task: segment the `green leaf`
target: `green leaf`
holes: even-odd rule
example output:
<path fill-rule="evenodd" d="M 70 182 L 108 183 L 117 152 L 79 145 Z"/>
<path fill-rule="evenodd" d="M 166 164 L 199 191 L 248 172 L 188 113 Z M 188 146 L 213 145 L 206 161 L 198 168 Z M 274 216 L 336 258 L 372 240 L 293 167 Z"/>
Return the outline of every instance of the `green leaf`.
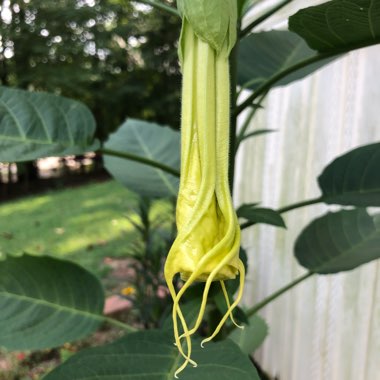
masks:
<path fill-rule="evenodd" d="M 377 229 L 380 229 L 380 214 L 376 214 L 375 216 L 374 214 L 374 222 Z"/>
<path fill-rule="evenodd" d="M 268 32 L 252 33 L 242 39 L 239 49 L 238 72 L 238 84 L 248 89 L 255 90 L 265 83 L 269 79 L 275 75 L 288 70 L 300 63 L 316 56 L 316 52 L 309 48 L 302 38 L 291 32 L 287 31 L 270 31 Z M 274 86 L 282 86 L 303 78 L 329 63 L 334 59 L 324 59 L 300 69 L 293 71 L 291 69 L 289 74 L 279 79 Z"/>
<path fill-rule="evenodd" d="M 173 344 L 173 338 L 167 333 L 156 330 L 151 330 L 131 334 L 109 345 L 84 351 L 70 358 L 62 365 L 46 376 L 43 380 L 83 380 L 93 378 L 99 380 L 138 380 L 142 379 L 157 380 L 174 380 L 174 373 L 182 362 L 182 358 Z M 208 343 L 203 350 L 195 339 L 192 356 L 198 363 L 198 368 L 187 367 L 179 376 L 181 380 L 208 380 L 212 379 L 225 380 L 237 379 L 242 380 L 259 380 L 256 370 L 249 360 L 232 341 L 228 340 L 216 343 Z"/>
<path fill-rule="evenodd" d="M 330 204 L 334 204 L 360 206 L 368 207 L 369 206 L 380 206 L 380 143 L 377 143 L 357 148 L 339 157 L 327 166 L 319 177 L 318 182 L 322 192 L 323 202 Z"/>
<path fill-rule="evenodd" d="M 375 0 L 333 0 L 322 4 L 304 9 L 299 11 L 289 19 L 289 29 L 295 32 L 305 39 L 311 48 L 321 52 L 340 51 L 346 51 L 361 47 L 372 45 L 380 42 L 380 2 Z"/>
<path fill-rule="evenodd" d="M 0 162 L 13 162 L 31 160 L 48 156 L 61 156 L 75 154 L 81 154 L 87 151 L 98 149 L 99 143 L 94 140 L 95 126 L 95 120 L 87 107 L 79 102 L 51 94 L 45 93 L 38 93 L 4 87 L 0 87 Z"/>
<path fill-rule="evenodd" d="M 250 210 L 248 209 L 255 208 L 258 204 L 259 206 L 260 202 L 256 202 L 252 203 L 247 203 L 242 205 L 238 207 L 236 211 L 237 215 L 239 215 L 239 213 L 244 212 L 246 210 Z"/>
<path fill-rule="evenodd" d="M 230 340 L 231 339 L 238 345 L 243 353 L 249 355 L 259 348 L 264 341 L 268 334 L 268 326 L 264 319 L 263 319 L 257 315 L 254 315 L 249 318 L 249 325 L 245 326 L 244 325 L 244 329 L 235 328 L 229 336 Z"/>
<path fill-rule="evenodd" d="M 200 298 L 201 297 L 198 297 L 191 299 L 187 302 L 184 302 L 181 306 L 181 310 L 188 325 L 190 326 L 194 325 L 198 317 L 200 305 L 201 305 Z M 165 319 L 163 322 L 161 327 L 166 330 L 173 331 L 173 323 L 172 314 L 170 311 L 170 313 Z M 179 326 L 180 330 L 180 333 L 182 333 L 182 328 L 183 327 Z"/>
<path fill-rule="evenodd" d="M 71 341 L 86 337 L 98 328 L 103 319 L 102 315 L 104 299 L 104 294 L 101 284 L 92 274 L 75 264 L 45 256 L 39 257 L 24 255 L 20 257 L 8 257 L 0 262 L 0 345 L 11 350 L 26 350 L 51 348 Z"/>
<path fill-rule="evenodd" d="M 266 208 L 260 208 L 256 207 L 251 204 L 246 204 L 248 205 L 243 205 L 238 208 L 237 213 L 238 217 L 247 219 L 251 223 L 261 223 L 268 224 L 281 227 L 286 228 L 286 225 L 280 213 L 272 209 Z"/>
<path fill-rule="evenodd" d="M 290 74 L 297 73 L 301 69 L 307 68 L 307 70 L 315 64 L 324 64 L 344 53 L 360 48 L 380 43 L 380 2 L 372 0 L 334 0 L 317 6 L 304 9 L 289 18 L 289 29 L 304 38 L 312 49 L 316 49 L 320 52 L 277 72 L 261 84 L 254 86 L 255 92 L 249 96 L 236 108 L 235 113 L 238 114 L 251 104 L 258 97 L 265 94 L 275 85 L 279 83 Z M 270 45 L 272 53 L 277 54 L 281 47 L 277 45 Z M 255 76 L 251 79 L 256 80 L 259 76 Z M 256 55 L 252 55 L 253 59 L 257 59 Z"/>
<path fill-rule="evenodd" d="M 134 119 L 128 119 L 116 132 L 112 134 L 104 147 L 107 149 L 131 153 L 138 156 L 147 158 L 177 169 L 180 165 L 180 134 L 177 132 L 167 127 L 163 127 L 156 124 Z M 106 155 L 104 160 L 106 169 L 119 181 L 127 187 L 143 196 L 152 197 L 162 197 L 177 196 L 179 181 L 175 176 L 165 173 L 160 169 L 132 161 Z"/>
<path fill-rule="evenodd" d="M 295 256 L 301 265 L 313 272 L 323 274 L 335 273 L 350 270 L 355 268 L 370 261 L 380 258 L 380 226 L 375 224 L 373 218 L 369 216 L 364 209 L 353 209 L 327 214 L 315 220 L 304 229 L 298 238 L 295 244 Z"/>

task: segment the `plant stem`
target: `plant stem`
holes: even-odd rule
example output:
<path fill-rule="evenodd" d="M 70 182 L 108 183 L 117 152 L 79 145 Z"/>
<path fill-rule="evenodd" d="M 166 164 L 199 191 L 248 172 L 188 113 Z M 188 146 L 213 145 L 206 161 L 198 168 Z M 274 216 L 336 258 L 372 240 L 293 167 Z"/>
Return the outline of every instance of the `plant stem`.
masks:
<path fill-rule="evenodd" d="M 328 52 L 329 53 L 320 53 L 313 56 L 298 63 L 279 72 L 278 72 L 257 88 L 257 90 L 248 97 L 244 102 L 237 106 L 235 110 L 236 114 L 240 113 L 247 107 L 257 98 L 261 95 L 269 91 L 274 84 L 283 78 L 292 73 L 312 64 L 327 58 L 331 58 L 340 54 L 336 52 L 332 53 Z"/>
<path fill-rule="evenodd" d="M 290 283 L 269 296 L 258 303 L 251 308 L 246 312 L 247 316 L 251 316 L 255 314 L 260 310 L 266 306 L 268 304 L 283 294 L 298 284 L 302 282 L 313 275 L 315 274 L 313 272 L 309 272 L 304 275 L 294 280 Z"/>
<path fill-rule="evenodd" d="M 116 327 L 120 328 L 126 331 L 132 332 L 137 331 L 137 329 L 131 326 L 117 320 L 112 318 L 107 317 L 103 317 L 103 320 L 109 324 Z"/>
<path fill-rule="evenodd" d="M 235 45 L 231 52 L 229 59 L 230 77 L 230 121 L 229 144 L 229 183 L 231 195 L 233 194 L 234 177 L 235 167 L 235 149 L 236 139 L 237 119 L 238 115 L 235 111 L 237 104 L 237 70 L 238 58 L 239 40 L 237 40 Z M 240 20 L 238 23 L 238 32 L 240 29 Z"/>
<path fill-rule="evenodd" d="M 179 177 L 181 173 L 177 170 L 173 168 L 161 163 L 150 159 L 145 157 L 143 157 L 126 152 L 122 152 L 108 149 L 104 148 L 101 148 L 98 152 L 104 155 L 107 155 L 121 158 L 138 162 L 155 168 L 160 169 L 174 176 Z"/>
<path fill-rule="evenodd" d="M 246 35 L 254 28 L 271 16 L 286 5 L 293 1 L 294 0 L 283 0 L 283 1 L 273 8 L 269 10 L 261 16 L 254 20 L 246 27 L 242 30 L 240 34 L 240 38 L 244 37 Z"/>
<path fill-rule="evenodd" d="M 285 206 L 276 210 L 279 213 L 283 213 L 299 208 L 323 202 L 324 198 L 322 196 L 320 197 L 300 202 L 295 203 L 287 206 Z M 248 221 L 240 225 L 241 230 L 245 229 L 257 223 Z"/>
<path fill-rule="evenodd" d="M 248 115 L 244 122 L 244 123 L 240 129 L 239 133 L 236 138 L 235 145 L 235 154 L 236 154 L 241 143 L 244 139 L 246 131 L 250 125 L 250 123 L 257 111 L 260 107 L 254 107 Z M 257 104 L 259 106 L 261 105 L 267 94 L 268 93 L 264 93 Z"/>
<path fill-rule="evenodd" d="M 170 13 L 175 16 L 180 17 L 179 13 L 176 9 L 165 4 L 157 1 L 151 0 L 135 0 L 135 1 L 149 5 L 153 7 Z"/>
<path fill-rule="evenodd" d="M 320 197 L 308 200 L 295 203 L 278 209 L 277 212 L 280 213 L 284 213 L 292 210 L 310 205 L 317 204 L 323 202 L 323 196 L 320 196 Z"/>

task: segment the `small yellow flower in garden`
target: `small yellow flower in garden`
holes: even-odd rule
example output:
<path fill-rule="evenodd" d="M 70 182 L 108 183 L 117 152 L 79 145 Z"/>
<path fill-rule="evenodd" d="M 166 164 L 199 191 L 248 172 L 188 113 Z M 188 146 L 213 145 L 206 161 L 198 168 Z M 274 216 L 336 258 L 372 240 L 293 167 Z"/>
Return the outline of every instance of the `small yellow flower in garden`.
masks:
<path fill-rule="evenodd" d="M 125 296 L 129 296 L 137 294 L 136 293 L 136 289 L 134 287 L 130 286 L 129 286 L 127 287 L 126 287 L 121 290 L 121 294 Z"/>
<path fill-rule="evenodd" d="M 183 20 L 180 47 L 180 55 L 183 75 L 181 137 L 181 175 L 176 214 L 178 235 L 169 252 L 165 266 L 165 276 L 173 301 L 173 319 L 175 342 L 185 361 L 175 373 L 175 378 L 189 363 L 196 367 L 196 363 L 191 359 L 191 337 L 198 329 L 203 319 L 209 291 L 213 281 L 219 281 L 228 306 L 228 310 L 211 336 L 203 340 L 202 344 L 211 340 L 217 335 L 228 317 L 232 317 L 232 311 L 237 305 L 242 296 L 244 281 L 244 265 L 239 258 L 240 240 L 240 229 L 229 190 L 228 173 L 230 105 L 230 92 L 228 55 L 236 37 L 236 22 L 228 21 L 226 25 L 227 31 L 223 36 L 223 44 L 216 40 L 215 47 L 210 44 L 207 37 L 203 38 L 186 16 L 186 9 L 194 4 L 190 1 L 181 1 Z M 194 326 L 188 326 L 181 311 L 180 300 L 190 285 L 198 281 L 205 282 L 203 295 L 197 319 Z M 235 278 L 240 273 L 240 286 L 236 300 L 230 304 L 224 281 Z M 179 273 L 184 283 L 178 294 L 173 285 L 173 278 Z M 181 325 L 184 334 L 179 334 L 178 320 Z M 231 1 L 232 10 L 236 10 L 236 1 Z M 203 1 L 202 6 L 206 7 L 211 4 Z M 185 351 L 182 345 L 181 339 L 185 339 Z"/>

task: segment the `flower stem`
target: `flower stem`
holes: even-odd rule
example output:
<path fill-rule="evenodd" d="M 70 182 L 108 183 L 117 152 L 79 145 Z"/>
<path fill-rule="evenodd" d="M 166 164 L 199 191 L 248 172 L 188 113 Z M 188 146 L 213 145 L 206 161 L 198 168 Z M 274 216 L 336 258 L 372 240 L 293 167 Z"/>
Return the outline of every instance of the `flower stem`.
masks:
<path fill-rule="evenodd" d="M 299 208 L 311 205 L 316 204 L 323 202 L 324 199 L 323 196 L 320 196 L 320 197 L 307 200 L 295 203 L 278 209 L 277 212 L 279 213 L 283 213 Z"/>
<path fill-rule="evenodd" d="M 236 141 L 237 121 L 238 115 L 235 111 L 237 104 L 237 70 L 238 58 L 239 40 L 237 40 L 235 45 L 230 54 L 229 60 L 230 80 L 230 107 L 231 111 L 230 116 L 230 122 L 229 145 L 229 170 L 228 168 L 229 176 L 229 183 L 231 195 L 233 194 L 234 177 L 235 167 L 235 149 Z M 240 29 L 240 21 L 238 24 L 238 32 Z"/>
<path fill-rule="evenodd" d="M 283 213 L 299 208 L 323 202 L 325 198 L 321 197 L 311 199 L 304 201 L 298 202 L 278 209 L 277 212 L 282 214 Z M 246 222 L 241 224 L 240 226 L 241 230 L 245 229 L 255 224 L 256 224 L 256 222 L 248 221 Z"/>

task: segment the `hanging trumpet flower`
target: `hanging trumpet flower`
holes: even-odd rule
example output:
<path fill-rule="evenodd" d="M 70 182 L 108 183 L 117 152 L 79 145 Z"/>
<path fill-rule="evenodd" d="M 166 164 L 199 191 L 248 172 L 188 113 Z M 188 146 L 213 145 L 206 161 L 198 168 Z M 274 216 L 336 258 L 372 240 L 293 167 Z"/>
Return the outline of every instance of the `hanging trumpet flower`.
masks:
<path fill-rule="evenodd" d="M 220 330 L 229 316 L 233 321 L 232 312 L 242 296 L 244 280 L 244 266 L 239 258 L 240 230 L 230 195 L 228 179 L 230 101 L 229 67 L 228 56 L 236 40 L 236 0 L 183 0 L 177 2 L 183 19 L 179 52 L 183 76 L 182 97 L 181 146 L 181 176 L 176 215 L 178 234 L 168 255 L 165 267 L 165 276 L 173 301 L 173 318 L 175 343 L 185 360 L 176 373 L 176 377 L 189 363 L 196 367 L 196 363 L 191 358 L 191 336 L 199 328 L 204 314 L 211 282 L 219 281 L 227 302 L 228 310 L 210 337 L 204 340 L 202 344 L 212 339 Z M 193 326 L 188 326 L 181 311 L 180 300 L 190 285 L 198 281 L 206 282 L 197 320 Z M 236 301 L 230 304 L 224 281 L 235 278 L 240 273 L 240 285 Z M 173 277 L 179 273 L 185 284 L 177 293 L 173 285 Z M 181 328 L 184 334 L 178 333 Z"/>

